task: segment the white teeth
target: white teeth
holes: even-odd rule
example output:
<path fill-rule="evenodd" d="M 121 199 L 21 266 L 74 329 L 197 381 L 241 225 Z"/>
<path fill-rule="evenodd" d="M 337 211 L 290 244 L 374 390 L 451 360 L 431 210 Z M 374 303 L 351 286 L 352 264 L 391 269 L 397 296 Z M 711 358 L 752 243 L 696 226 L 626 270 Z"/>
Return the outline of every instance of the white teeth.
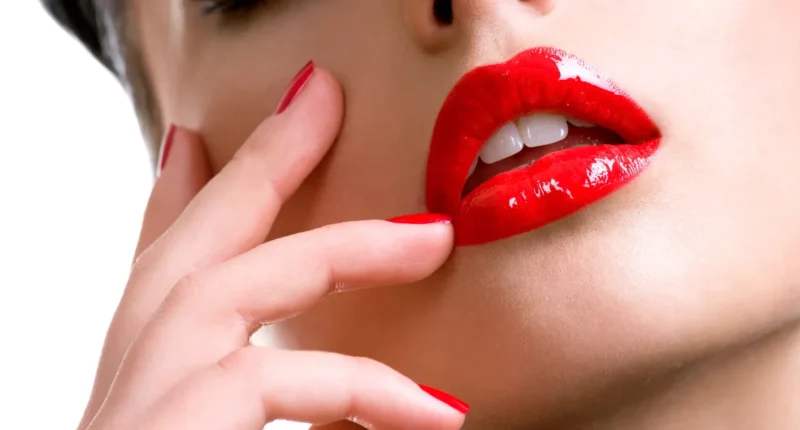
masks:
<path fill-rule="evenodd" d="M 589 128 L 596 127 L 596 125 L 592 123 L 574 118 L 572 117 L 566 117 L 566 120 L 571 124 L 577 127 L 585 128 Z"/>
<path fill-rule="evenodd" d="M 501 127 L 486 143 L 480 153 L 480 159 L 487 164 L 492 164 L 519 153 L 524 147 L 524 143 L 517 128 L 512 122 Z"/>
<path fill-rule="evenodd" d="M 467 177 L 470 177 L 475 171 L 477 167 L 478 162 L 478 158 L 476 158 L 469 170 Z"/>
<path fill-rule="evenodd" d="M 531 148 L 556 143 L 566 138 L 568 134 L 568 126 L 566 118 L 562 115 L 548 114 L 541 113 L 519 118 L 519 126 L 525 145 Z"/>
<path fill-rule="evenodd" d="M 478 158 L 487 164 L 493 164 L 521 152 L 526 146 L 532 148 L 553 144 L 562 141 L 569 135 L 569 124 L 579 127 L 591 128 L 597 125 L 582 120 L 557 114 L 539 113 L 519 118 L 516 122 L 507 123 L 496 132 L 484 145 Z M 474 173 L 478 163 L 477 158 L 469 169 L 468 177 Z"/>

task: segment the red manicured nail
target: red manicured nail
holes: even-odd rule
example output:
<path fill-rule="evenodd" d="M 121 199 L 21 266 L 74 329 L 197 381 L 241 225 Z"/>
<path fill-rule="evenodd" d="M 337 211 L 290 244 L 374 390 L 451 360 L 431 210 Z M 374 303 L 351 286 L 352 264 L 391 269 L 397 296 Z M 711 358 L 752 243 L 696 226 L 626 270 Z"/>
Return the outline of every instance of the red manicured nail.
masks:
<path fill-rule="evenodd" d="M 158 165 L 156 175 L 159 176 L 165 167 L 173 145 L 176 129 L 176 125 L 170 125 L 167 132 L 164 137 L 162 141 L 159 154 Z"/>
<path fill-rule="evenodd" d="M 424 213 L 422 214 L 407 215 L 389 219 L 390 222 L 400 224 L 412 224 L 419 225 L 440 223 L 438 224 L 449 224 L 453 221 L 449 216 L 438 214 Z"/>
<path fill-rule="evenodd" d="M 463 414 L 467 414 L 470 409 L 470 405 L 449 394 L 431 387 L 419 384 L 420 388 L 433 397 L 457 410 L 459 412 Z"/>
<path fill-rule="evenodd" d="M 315 65 L 313 61 L 309 61 L 292 80 L 285 94 L 279 104 L 275 114 L 277 115 L 283 113 L 291 104 L 296 97 L 300 92 L 311 77 L 315 69 Z"/>

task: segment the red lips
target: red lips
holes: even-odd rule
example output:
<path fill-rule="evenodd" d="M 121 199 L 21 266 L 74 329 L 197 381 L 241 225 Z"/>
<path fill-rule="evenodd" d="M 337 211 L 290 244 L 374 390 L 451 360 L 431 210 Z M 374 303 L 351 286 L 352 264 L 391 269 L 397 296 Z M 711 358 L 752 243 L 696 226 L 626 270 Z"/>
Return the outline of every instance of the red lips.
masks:
<path fill-rule="evenodd" d="M 633 179 L 649 165 L 660 144 L 660 132 L 648 115 L 616 86 L 577 58 L 555 49 L 538 48 L 523 52 L 505 63 L 477 68 L 464 76 L 455 86 L 446 99 L 435 126 L 428 163 L 426 199 L 430 212 L 447 214 L 453 217 L 457 245 L 477 245 L 528 232 L 565 217 L 605 197 Z M 624 139 L 624 144 L 590 146 L 566 149 L 548 154 L 529 165 L 494 176 L 462 199 L 462 192 L 471 166 L 484 144 L 502 125 L 535 112 L 554 112 L 590 122 L 613 131 Z"/>

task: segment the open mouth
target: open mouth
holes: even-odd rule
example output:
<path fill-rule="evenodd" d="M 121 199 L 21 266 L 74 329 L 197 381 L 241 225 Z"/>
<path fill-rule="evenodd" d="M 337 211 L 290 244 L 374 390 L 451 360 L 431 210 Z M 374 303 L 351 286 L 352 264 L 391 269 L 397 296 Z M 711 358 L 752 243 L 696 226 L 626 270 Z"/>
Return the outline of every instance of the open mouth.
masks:
<path fill-rule="evenodd" d="M 567 149 L 603 145 L 614 145 L 626 143 L 617 133 L 589 122 L 558 114 L 548 113 L 538 113 L 517 119 L 504 125 L 488 140 L 471 166 L 462 194 L 462 198 L 496 175 L 530 165 L 549 154 Z"/>
<path fill-rule="evenodd" d="M 457 245 L 477 245 L 528 232 L 563 218 L 607 196 L 640 174 L 650 163 L 660 144 L 660 131 L 646 113 L 612 82 L 576 58 L 557 49 L 535 48 L 521 53 L 505 63 L 480 67 L 466 74 L 453 88 L 444 103 L 434 130 L 428 162 L 426 198 L 429 211 L 448 214 L 454 218 Z"/>

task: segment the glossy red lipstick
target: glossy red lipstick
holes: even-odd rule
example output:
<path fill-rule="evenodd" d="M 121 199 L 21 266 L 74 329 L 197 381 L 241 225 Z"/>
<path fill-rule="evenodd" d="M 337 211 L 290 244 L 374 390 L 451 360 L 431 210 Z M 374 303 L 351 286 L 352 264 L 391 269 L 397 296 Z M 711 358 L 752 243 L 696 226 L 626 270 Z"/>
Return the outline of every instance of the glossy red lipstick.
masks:
<path fill-rule="evenodd" d="M 446 99 L 436 122 L 428 162 L 426 200 L 430 212 L 447 214 L 453 217 L 457 246 L 483 244 L 531 231 L 570 215 L 614 192 L 646 169 L 659 147 L 660 132 L 649 116 L 618 87 L 580 60 L 562 51 L 548 48 L 536 48 L 521 53 L 507 62 L 474 69 L 459 80 Z M 552 152 L 526 166 L 498 174 L 462 198 L 462 193 L 471 167 L 485 143 L 500 127 L 523 116 L 540 112 L 558 113 L 592 123 L 618 134 L 625 143 L 576 147 Z"/>

